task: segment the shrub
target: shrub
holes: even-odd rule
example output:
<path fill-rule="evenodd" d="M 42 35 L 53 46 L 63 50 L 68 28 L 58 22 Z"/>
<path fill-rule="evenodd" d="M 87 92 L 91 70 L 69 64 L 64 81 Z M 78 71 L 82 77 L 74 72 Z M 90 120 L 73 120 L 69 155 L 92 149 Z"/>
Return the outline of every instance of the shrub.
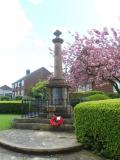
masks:
<path fill-rule="evenodd" d="M 116 98 L 120 98 L 120 95 L 117 93 L 109 93 L 107 94 L 110 98 L 114 98 L 112 99 Z"/>
<path fill-rule="evenodd" d="M 13 100 L 22 100 L 23 98 L 23 96 L 17 96 L 13 97 Z"/>
<path fill-rule="evenodd" d="M 14 103 L 12 104 L 17 103 L 22 103 L 22 101 L 18 100 L 20 101 L 17 100 L 15 100 L 13 101 L 14 100 L 8 101 L 3 100 L 5 101 L 0 101 L 0 105 L 2 103 L 9 103 L 7 104 Z"/>
<path fill-rule="evenodd" d="M 7 96 L 2 96 L 1 99 L 1 101 L 7 100 L 8 102 L 11 98 Z"/>
<path fill-rule="evenodd" d="M 112 158 L 116 160 L 120 159 L 120 99 L 110 99 L 108 100 L 95 101 L 89 102 L 85 102 L 77 105 L 74 110 L 75 126 L 75 130 L 77 138 L 78 141 L 86 145 L 91 148 L 91 149 L 96 150 L 106 157 Z"/>
<path fill-rule="evenodd" d="M 69 94 L 70 99 L 76 99 L 81 97 L 85 97 L 97 94 L 104 94 L 104 92 L 100 91 L 84 91 L 86 92 L 82 91 L 84 92 L 73 92 Z"/>
<path fill-rule="evenodd" d="M 110 99 L 107 95 L 103 94 L 96 94 L 89 96 L 86 98 L 88 101 L 101 100 Z"/>
<path fill-rule="evenodd" d="M 70 105 L 73 107 L 80 103 L 81 102 L 87 101 L 86 100 L 86 98 L 84 97 L 80 97 L 82 98 L 70 99 Z"/>
<path fill-rule="evenodd" d="M 30 94 L 29 92 L 30 96 L 41 99 L 42 100 L 48 100 L 48 88 L 46 87 L 47 81 L 39 81 L 39 82 L 34 85 L 36 86 L 33 86 L 30 90 Z"/>
<path fill-rule="evenodd" d="M 69 97 L 70 99 L 70 105 L 74 107 L 75 105 L 81 102 L 87 101 L 87 98 L 85 97 L 90 96 L 97 94 L 105 94 L 103 92 L 99 91 L 86 91 L 84 92 L 76 92 L 70 93 Z"/>
<path fill-rule="evenodd" d="M 85 97 L 90 96 L 97 94 L 104 94 L 104 92 L 100 91 L 87 91 L 83 93 L 85 94 L 84 95 Z"/>
<path fill-rule="evenodd" d="M 23 112 L 23 106 L 21 102 L 22 101 L 0 101 L 0 114 L 22 114 Z M 28 106 L 27 104 L 25 108 L 24 106 L 26 112 L 27 109 L 28 111 Z"/>

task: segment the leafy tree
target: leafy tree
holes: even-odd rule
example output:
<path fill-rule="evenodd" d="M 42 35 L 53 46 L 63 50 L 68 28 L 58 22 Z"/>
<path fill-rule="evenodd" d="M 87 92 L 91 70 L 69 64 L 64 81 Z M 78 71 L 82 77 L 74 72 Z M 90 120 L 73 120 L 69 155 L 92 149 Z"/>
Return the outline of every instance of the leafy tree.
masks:
<path fill-rule="evenodd" d="M 74 41 L 72 43 L 68 43 L 66 47 L 63 52 L 63 56 L 64 62 L 68 69 L 68 79 L 71 85 L 75 88 L 76 88 L 81 84 L 85 84 L 94 82 L 97 85 L 102 85 L 108 83 L 112 84 L 112 85 L 120 95 L 120 87 L 119 89 L 120 81 L 120 30 L 116 30 L 112 28 L 111 30 L 106 29 L 108 28 L 103 28 L 103 30 L 101 31 L 94 29 L 88 31 L 88 35 L 86 36 L 80 36 L 80 34 L 76 32 L 73 36 L 74 37 Z"/>
<path fill-rule="evenodd" d="M 46 86 L 45 86 L 47 82 L 48 81 L 41 81 L 43 82 L 39 81 L 41 82 L 36 83 L 34 87 L 32 87 L 30 91 L 30 95 L 36 98 L 40 98 L 42 100 L 47 100 L 48 98 L 48 91 Z"/>

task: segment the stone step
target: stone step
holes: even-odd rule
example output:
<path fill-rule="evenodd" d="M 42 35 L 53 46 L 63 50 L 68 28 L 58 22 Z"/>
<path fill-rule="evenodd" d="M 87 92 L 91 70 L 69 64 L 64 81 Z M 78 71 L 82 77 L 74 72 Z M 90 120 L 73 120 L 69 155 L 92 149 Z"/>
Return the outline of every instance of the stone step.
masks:
<path fill-rule="evenodd" d="M 75 151 L 83 149 L 83 145 L 79 143 L 76 140 L 76 135 L 75 137 L 74 133 L 64 132 L 56 132 L 44 131 L 32 130 L 8 129 L 10 130 L 5 130 L 0 132 L 0 146 L 6 147 L 8 149 L 19 152 L 24 153 L 30 154 L 34 154 L 51 155 L 61 153 L 70 153 L 73 151 Z M 50 159 L 55 159 L 51 157 Z M 43 157 L 42 159 L 44 159 Z M 49 159 L 48 157 L 47 159 Z"/>
<path fill-rule="evenodd" d="M 42 123 L 49 124 L 49 119 L 33 118 L 17 118 L 15 119 L 14 119 L 13 123 Z M 64 124 L 73 124 L 73 119 L 69 119 L 71 118 L 67 119 L 64 119 Z"/>
<path fill-rule="evenodd" d="M 62 124 L 62 125 L 58 127 L 52 126 L 49 124 L 47 124 L 43 123 L 45 124 L 39 123 L 13 123 L 13 126 L 11 127 L 18 129 L 29 129 L 34 130 L 49 131 L 69 131 L 67 132 L 72 131 L 70 132 L 74 131 L 74 126 L 71 124 Z"/>

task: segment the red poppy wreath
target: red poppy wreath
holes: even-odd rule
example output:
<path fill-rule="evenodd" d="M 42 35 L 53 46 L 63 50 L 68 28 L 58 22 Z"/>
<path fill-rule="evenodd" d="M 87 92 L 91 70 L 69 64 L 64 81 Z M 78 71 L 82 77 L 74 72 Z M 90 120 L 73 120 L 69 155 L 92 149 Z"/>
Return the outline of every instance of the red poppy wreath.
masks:
<path fill-rule="evenodd" d="M 61 116 L 52 116 L 50 120 L 50 124 L 53 126 L 57 127 L 63 124 L 64 120 Z"/>

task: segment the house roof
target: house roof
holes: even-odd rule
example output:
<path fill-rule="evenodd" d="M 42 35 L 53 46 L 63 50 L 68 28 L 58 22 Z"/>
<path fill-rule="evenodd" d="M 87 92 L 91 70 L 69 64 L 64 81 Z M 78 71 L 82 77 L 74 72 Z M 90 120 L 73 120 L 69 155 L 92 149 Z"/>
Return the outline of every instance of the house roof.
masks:
<path fill-rule="evenodd" d="M 32 72 L 28 75 L 26 75 L 23 77 L 19 79 L 13 83 L 12 84 L 16 83 L 25 79 L 25 78 L 29 78 L 33 76 L 35 75 L 33 74 L 39 73 L 40 77 L 40 79 L 44 79 L 45 75 L 50 75 L 52 73 L 48 71 L 45 67 L 42 67 Z"/>
<path fill-rule="evenodd" d="M 0 87 L 0 89 L 5 90 L 13 91 L 12 90 L 12 88 L 8 87 L 10 86 L 4 85 Z"/>
<path fill-rule="evenodd" d="M 29 77 L 36 73 L 39 73 L 40 77 L 40 78 L 44 78 L 44 75 L 50 75 L 51 74 L 46 68 L 42 67 L 30 73 L 27 77 Z"/>

